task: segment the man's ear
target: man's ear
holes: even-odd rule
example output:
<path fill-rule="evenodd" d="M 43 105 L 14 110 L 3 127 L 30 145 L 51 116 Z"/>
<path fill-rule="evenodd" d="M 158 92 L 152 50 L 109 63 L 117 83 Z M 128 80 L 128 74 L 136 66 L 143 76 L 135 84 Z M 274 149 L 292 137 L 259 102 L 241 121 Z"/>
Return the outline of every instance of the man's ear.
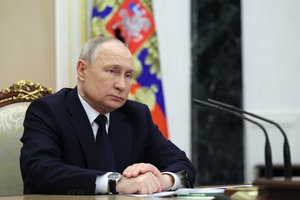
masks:
<path fill-rule="evenodd" d="M 80 59 L 77 63 L 77 71 L 78 79 L 82 81 L 85 79 L 85 72 L 87 68 L 87 63 L 83 60 Z"/>

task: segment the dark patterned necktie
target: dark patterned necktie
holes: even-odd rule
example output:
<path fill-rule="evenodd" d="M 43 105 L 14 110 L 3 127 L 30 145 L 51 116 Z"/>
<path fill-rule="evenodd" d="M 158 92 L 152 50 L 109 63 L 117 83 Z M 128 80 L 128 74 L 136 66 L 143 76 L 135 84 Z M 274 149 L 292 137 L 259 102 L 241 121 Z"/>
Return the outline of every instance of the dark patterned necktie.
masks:
<path fill-rule="evenodd" d="M 102 170 L 108 172 L 114 172 L 116 169 L 114 155 L 112 145 L 109 136 L 106 131 L 106 127 L 105 127 L 107 119 L 105 115 L 98 115 L 98 116 L 95 120 L 95 121 L 99 126 L 97 133 L 96 140 L 97 155 L 99 167 L 99 170 Z"/>

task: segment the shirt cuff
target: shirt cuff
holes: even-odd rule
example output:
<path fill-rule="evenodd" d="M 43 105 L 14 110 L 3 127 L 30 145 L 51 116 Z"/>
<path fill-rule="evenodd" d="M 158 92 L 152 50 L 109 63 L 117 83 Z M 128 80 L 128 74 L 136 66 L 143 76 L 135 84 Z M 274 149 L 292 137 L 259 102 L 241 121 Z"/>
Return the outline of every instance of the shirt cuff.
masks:
<path fill-rule="evenodd" d="M 174 183 L 172 187 L 166 190 L 166 191 L 171 190 L 176 190 L 176 189 L 184 187 L 180 180 L 180 178 L 176 173 L 168 172 L 162 172 L 162 174 L 166 174 L 171 175 L 174 179 Z"/>
<path fill-rule="evenodd" d="M 108 176 L 113 172 L 107 172 L 107 173 L 103 175 L 97 176 L 96 181 L 95 195 L 96 194 L 103 194 L 108 193 Z"/>

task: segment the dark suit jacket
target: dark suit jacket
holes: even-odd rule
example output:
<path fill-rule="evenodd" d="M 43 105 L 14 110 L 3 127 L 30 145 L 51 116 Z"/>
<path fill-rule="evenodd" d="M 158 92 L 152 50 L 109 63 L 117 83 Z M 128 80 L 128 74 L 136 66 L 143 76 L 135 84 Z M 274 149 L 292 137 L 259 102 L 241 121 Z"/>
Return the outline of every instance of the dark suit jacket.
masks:
<path fill-rule="evenodd" d="M 24 123 L 24 133 L 21 139 L 23 143 L 20 159 L 21 170 L 24 183 L 24 194 L 36 193 L 57 194 L 95 194 L 95 181 L 97 176 L 107 172 L 97 169 L 96 146 L 95 141 L 90 123 L 77 94 L 77 88 L 73 89 L 63 89 L 53 95 L 36 100 L 32 102 L 27 111 Z M 109 132 L 112 142 L 118 172 L 122 173 L 125 168 L 130 165 L 141 162 L 154 164 L 161 171 L 177 172 L 181 170 L 187 170 L 190 183 L 194 182 L 195 172 L 193 167 L 183 151 L 179 149 L 170 141 L 165 140 L 158 128 L 153 124 L 149 109 L 146 105 L 128 100 L 124 106 L 110 113 L 110 123 Z"/>

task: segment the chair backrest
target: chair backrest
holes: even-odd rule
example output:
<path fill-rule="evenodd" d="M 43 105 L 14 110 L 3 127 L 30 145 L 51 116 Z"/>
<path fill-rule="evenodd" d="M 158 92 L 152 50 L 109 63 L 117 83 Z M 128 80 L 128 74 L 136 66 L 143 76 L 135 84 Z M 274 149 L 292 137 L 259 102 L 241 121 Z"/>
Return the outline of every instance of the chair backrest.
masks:
<path fill-rule="evenodd" d="M 38 83 L 33 83 L 35 82 L 21 80 L 11 86 L 0 91 L 0 196 L 13 195 L 19 195 L 23 194 L 23 183 L 20 170 L 19 160 L 20 154 L 20 150 L 22 145 L 20 139 L 23 133 L 23 123 L 26 111 L 31 101 L 47 95 L 52 94 L 52 89 L 44 87 Z"/>

